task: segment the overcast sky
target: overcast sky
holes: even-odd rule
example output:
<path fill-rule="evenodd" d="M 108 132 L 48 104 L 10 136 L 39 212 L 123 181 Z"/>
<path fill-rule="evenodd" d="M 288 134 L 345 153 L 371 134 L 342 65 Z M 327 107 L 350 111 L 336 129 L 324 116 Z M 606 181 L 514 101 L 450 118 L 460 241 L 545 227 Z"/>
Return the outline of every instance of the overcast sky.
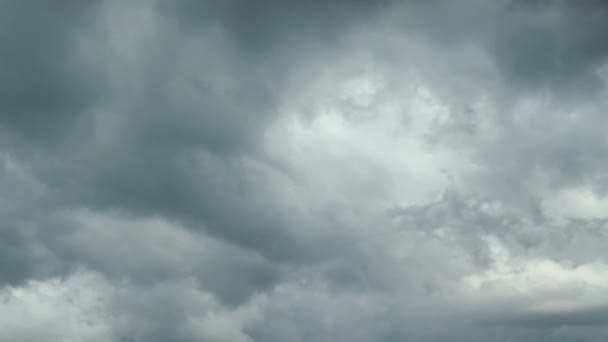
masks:
<path fill-rule="evenodd" d="M 608 321 L 608 7 L 604 1 L 430 0 L 114 0 L 84 1 L 5 0 L 0 2 L 0 341 L 183 342 L 403 342 L 469 342 L 608 341 Z"/>

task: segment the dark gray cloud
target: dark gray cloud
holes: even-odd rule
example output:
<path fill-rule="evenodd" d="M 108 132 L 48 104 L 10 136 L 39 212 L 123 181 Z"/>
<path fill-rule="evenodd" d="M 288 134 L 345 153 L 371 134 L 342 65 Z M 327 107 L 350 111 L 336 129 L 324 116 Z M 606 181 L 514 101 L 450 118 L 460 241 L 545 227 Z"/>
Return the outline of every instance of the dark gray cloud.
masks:
<path fill-rule="evenodd" d="M 579 4 L 563 1 L 495 1 L 489 2 L 472 0 L 460 3 L 432 1 L 422 6 L 419 2 L 404 2 L 403 8 L 408 16 L 403 18 L 402 13 L 395 14 L 395 20 L 408 29 L 416 30 L 442 44 L 447 44 L 455 47 L 464 43 L 481 44 L 487 51 L 504 78 L 517 92 L 544 91 L 557 92 L 561 95 L 576 101 L 580 96 L 597 95 L 598 88 L 603 88 L 603 82 L 596 74 L 598 68 L 604 63 L 608 53 L 608 48 L 601 38 L 607 28 L 605 19 L 608 14 L 605 4 L 595 1 L 585 1 Z"/>
<path fill-rule="evenodd" d="M 608 8 L 598 1 L 464 1 L 183 1 L 167 2 L 69 1 L 56 5 L 41 2 L 5 1 L 0 4 L 0 247 L 0 340 L 195 341 L 404 341 L 537 341 L 599 341 L 605 339 L 606 239 L 607 139 L 604 129 L 608 46 L 603 42 Z"/>
<path fill-rule="evenodd" d="M 566 2 L 549 2 L 545 4 L 541 3 L 516 3 L 510 6 L 508 20 L 499 24 L 498 38 L 493 51 L 505 74 L 520 85 L 543 86 L 553 88 L 563 94 L 592 93 L 604 85 L 595 73 L 597 68 L 605 59 L 608 52 L 608 46 L 602 43 L 601 36 L 606 30 L 605 18 L 608 14 L 606 6 L 600 3 L 587 2 L 579 6 Z"/>
<path fill-rule="evenodd" d="M 519 313 L 510 317 L 506 317 L 484 322 L 484 324 L 499 325 L 508 325 L 521 326 L 533 329 L 542 329 L 548 327 L 554 328 L 564 326 L 592 326 L 597 325 L 602 326 L 606 324 L 606 308 L 591 308 L 593 309 L 575 310 L 569 312 L 547 313 L 529 313 L 525 314 Z"/>
<path fill-rule="evenodd" d="M 86 28 L 86 23 L 92 4 L 68 1 L 56 6 L 48 4 L 7 1 L 2 3 L 2 31 L 0 52 L 2 56 L 2 80 L 1 91 L 3 140 L 12 133 L 30 142 L 39 142 L 44 145 L 48 141 L 59 140 L 80 125 L 85 124 L 83 115 L 96 97 L 103 75 L 81 58 L 80 52 L 75 44 L 79 32 Z"/>

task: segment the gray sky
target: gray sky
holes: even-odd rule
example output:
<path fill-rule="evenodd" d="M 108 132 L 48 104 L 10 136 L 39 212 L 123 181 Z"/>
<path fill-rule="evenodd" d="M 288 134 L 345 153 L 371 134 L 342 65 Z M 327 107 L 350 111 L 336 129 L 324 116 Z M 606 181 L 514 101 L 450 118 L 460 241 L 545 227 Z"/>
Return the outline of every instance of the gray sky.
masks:
<path fill-rule="evenodd" d="M 608 133 L 608 88 L 608 6 L 602 1 L 523 1 L 307 0 L 41 1 L 8 0 L 0 2 L 0 341 L 228 342 L 367 341 L 466 342 L 606 341 L 608 337 Z"/>

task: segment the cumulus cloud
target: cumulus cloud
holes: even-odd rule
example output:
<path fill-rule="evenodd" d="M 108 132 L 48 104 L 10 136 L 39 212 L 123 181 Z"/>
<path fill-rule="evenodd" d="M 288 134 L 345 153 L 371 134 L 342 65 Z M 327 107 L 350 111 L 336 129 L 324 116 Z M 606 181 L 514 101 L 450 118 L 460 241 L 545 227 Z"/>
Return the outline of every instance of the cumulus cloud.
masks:
<path fill-rule="evenodd" d="M 84 2 L 3 1 L 0 12 L 0 339 L 10 341 L 431 341 L 605 341 L 607 272 L 605 244 L 608 240 L 605 112 L 608 74 L 608 46 L 602 41 L 608 24 L 608 9 L 602 2 L 530 1 L 274 1 L 98 1 Z"/>

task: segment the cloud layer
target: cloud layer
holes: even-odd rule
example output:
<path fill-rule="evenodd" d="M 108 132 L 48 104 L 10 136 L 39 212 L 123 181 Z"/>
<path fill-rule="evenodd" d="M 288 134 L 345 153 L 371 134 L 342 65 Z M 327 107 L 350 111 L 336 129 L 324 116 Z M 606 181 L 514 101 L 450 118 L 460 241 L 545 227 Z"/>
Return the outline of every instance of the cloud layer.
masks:
<path fill-rule="evenodd" d="M 606 123 L 608 64 L 608 8 L 600 1 L 340 1 L 66 1 L 59 5 L 14 0 L 0 5 L 0 340 L 13 341 L 491 341 L 606 341 L 607 324 L 608 158 Z"/>

